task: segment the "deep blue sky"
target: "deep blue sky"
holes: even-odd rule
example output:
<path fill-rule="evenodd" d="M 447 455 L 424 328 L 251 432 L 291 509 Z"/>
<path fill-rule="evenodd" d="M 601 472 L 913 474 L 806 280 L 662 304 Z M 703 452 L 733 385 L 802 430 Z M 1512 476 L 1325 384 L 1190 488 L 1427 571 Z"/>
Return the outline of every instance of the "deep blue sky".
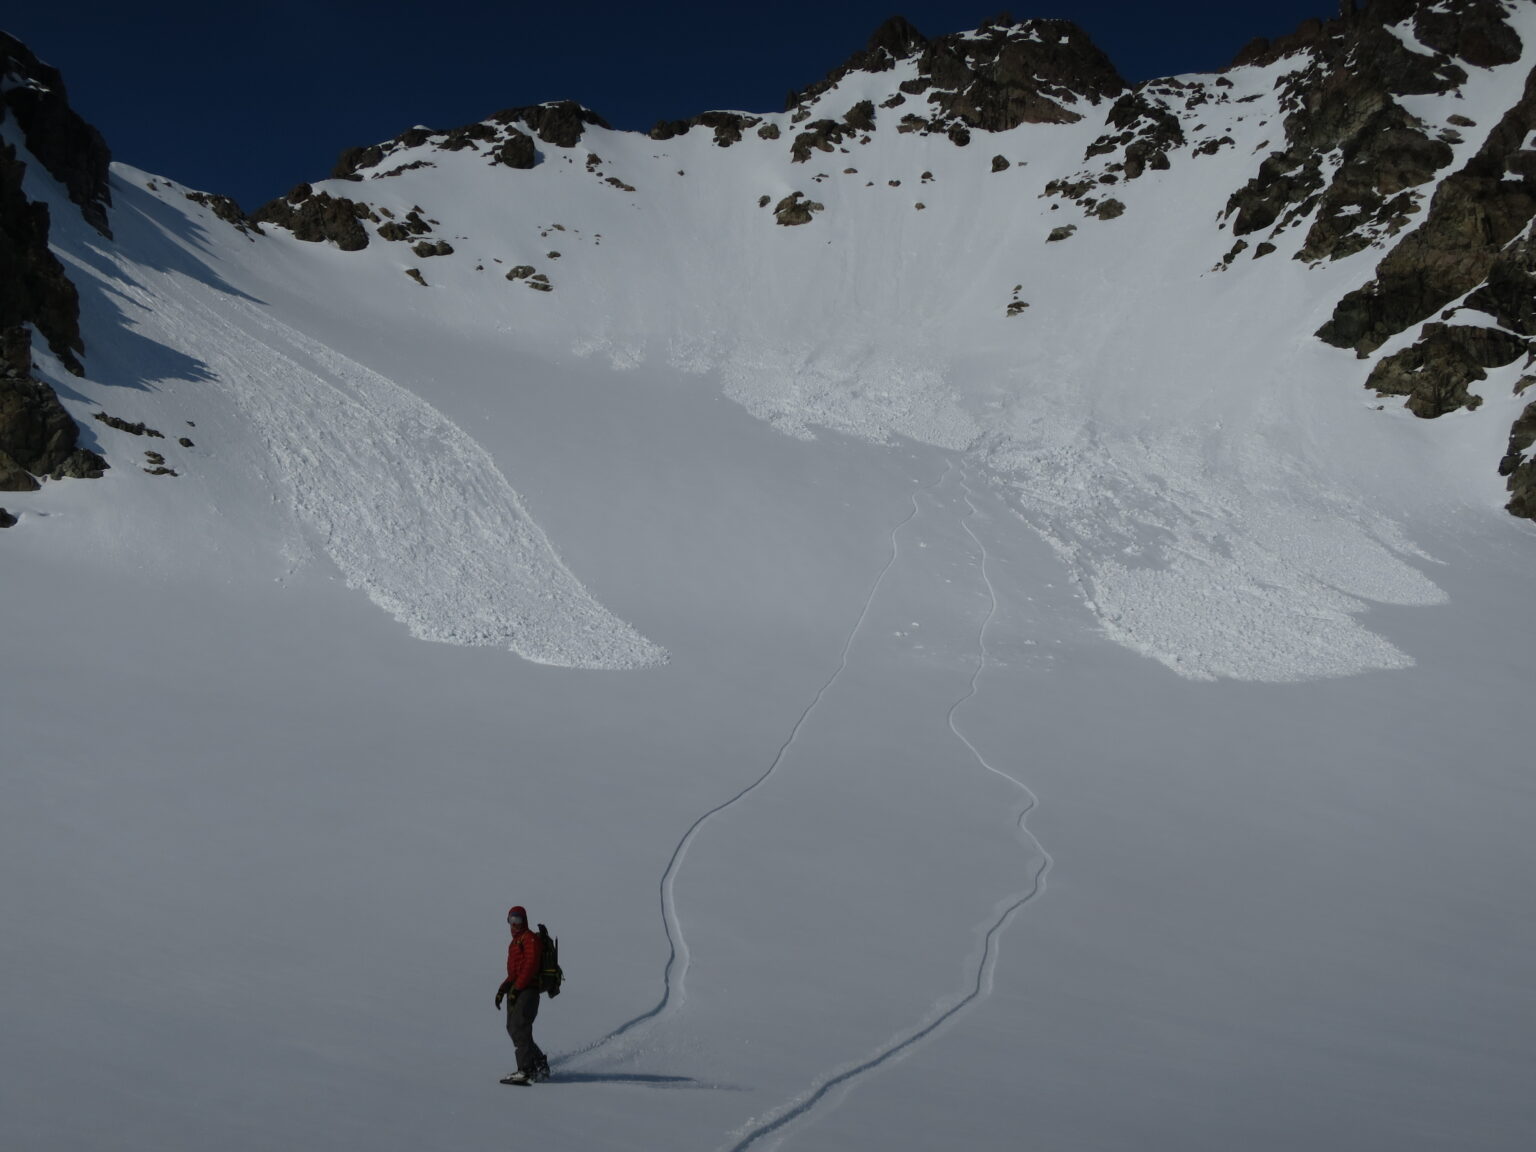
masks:
<path fill-rule="evenodd" d="M 882 20 L 899 11 L 929 37 L 975 27 L 1002 10 L 1008 0 L 774 0 L 762 4 L 678 3 L 494 3 L 483 0 L 283 0 L 228 7 L 217 0 L 172 3 L 23 0 L 0 14 L 0 25 L 62 71 L 75 108 L 104 133 L 116 158 L 205 190 L 230 194 L 250 209 L 301 181 L 325 177 L 342 148 L 386 139 L 416 123 L 445 128 L 477 120 L 500 108 L 571 97 L 593 108 L 617 127 L 644 129 L 662 118 L 684 118 L 715 107 L 778 112 L 788 91 L 814 82 L 861 47 Z M 1221 67 L 1252 37 L 1285 35 L 1304 19 L 1337 11 L 1334 0 L 1017 0 L 1014 16 L 1070 18 L 1085 28 L 1129 80 Z"/>

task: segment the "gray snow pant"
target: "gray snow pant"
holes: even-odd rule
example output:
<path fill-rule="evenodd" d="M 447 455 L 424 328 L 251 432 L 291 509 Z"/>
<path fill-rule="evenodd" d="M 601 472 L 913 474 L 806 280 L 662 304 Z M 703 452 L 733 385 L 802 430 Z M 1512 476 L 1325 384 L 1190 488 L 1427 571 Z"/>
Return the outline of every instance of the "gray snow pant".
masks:
<path fill-rule="evenodd" d="M 530 1075 L 547 1063 L 545 1055 L 533 1039 L 532 1027 L 539 1009 L 539 992 L 531 988 L 518 993 L 507 1002 L 507 1031 L 515 1047 L 517 1066 L 518 1070 Z"/>

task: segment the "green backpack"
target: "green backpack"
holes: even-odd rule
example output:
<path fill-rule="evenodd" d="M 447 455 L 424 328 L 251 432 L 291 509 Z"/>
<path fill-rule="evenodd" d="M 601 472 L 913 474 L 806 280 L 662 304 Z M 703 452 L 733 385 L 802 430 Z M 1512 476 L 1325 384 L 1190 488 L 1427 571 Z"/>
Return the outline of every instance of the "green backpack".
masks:
<path fill-rule="evenodd" d="M 552 998 L 559 995 L 563 980 L 563 972 L 559 963 L 558 952 L 558 939 L 550 935 L 545 925 L 541 922 L 538 926 L 538 934 L 541 944 L 541 961 L 537 985 L 538 990 L 546 996 Z"/>

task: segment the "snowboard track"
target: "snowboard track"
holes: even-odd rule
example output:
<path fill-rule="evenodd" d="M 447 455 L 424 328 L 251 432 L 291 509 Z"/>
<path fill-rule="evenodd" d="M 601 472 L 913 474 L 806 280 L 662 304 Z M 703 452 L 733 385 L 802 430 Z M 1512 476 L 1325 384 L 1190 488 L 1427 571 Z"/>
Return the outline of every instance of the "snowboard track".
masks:
<path fill-rule="evenodd" d="M 990 658 L 985 636 L 999 608 L 996 590 L 987 569 L 989 553 L 968 522 L 979 514 L 963 472 L 960 480 L 968 511 L 959 523 L 979 551 L 979 566 L 991 603 L 977 634 L 977 662 L 966 693 L 951 705 L 946 718 L 951 732 L 968 749 L 982 768 L 1011 782 L 1026 798 L 1016 824 L 1022 839 L 1039 855 L 1040 865 L 1031 876 L 1029 886 L 1004 907 L 983 936 L 983 949 L 972 986 L 963 997 L 906 1036 L 892 1041 L 868 1057 L 825 1078 L 763 1120 L 735 1134 L 736 1139 L 720 1152 L 741 1152 L 808 1115 L 838 1089 L 848 1090 L 855 1080 L 903 1056 L 979 1000 L 993 992 L 1001 936 L 1021 909 L 1044 893 L 1053 858 L 1027 826 L 1028 817 L 1038 806 L 1038 796 L 1022 781 L 990 764 L 955 722 L 956 713 L 978 693 L 980 680 Z M 949 468 L 931 488 L 936 489 L 949 472 Z"/>
<path fill-rule="evenodd" d="M 686 1002 L 686 975 L 691 958 L 675 903 L 675 881 L 694 839 L 708 821 L 745 799 L 774 775 L 812 714 L 847 667 L 851 650 L 883 583 L 899 556 L 898 533 L 919 514 L 918 495 L 936 489 L 954 468 L 952 461 L 948 461 L 939 477 L 911 495 L 912 509 L 889 533 L 890 554 L 872 584 L 859 615 L 842 648 L 837 666 L 808 703 L 767 769 L 739 792 L 699 816 L 689 827 L 673 851 L 659 884 L 663 924 L 669 944 L 669 956 L 664 969 L 662 996 L 658 1003 L 590 1044 L 558 1056 L 553 1063 L 558 1066 L 606 1047 L 645 1023 L 657 1019 L 669 1009 Z"/>

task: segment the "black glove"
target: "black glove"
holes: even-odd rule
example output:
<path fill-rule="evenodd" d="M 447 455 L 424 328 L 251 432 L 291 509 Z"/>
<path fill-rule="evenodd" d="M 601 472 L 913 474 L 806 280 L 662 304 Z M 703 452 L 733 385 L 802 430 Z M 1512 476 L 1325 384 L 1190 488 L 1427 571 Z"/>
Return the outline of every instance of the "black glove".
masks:
<path fill-rule="evenodd" d="M 510 978 L 500 985 L 496 994 L 495 1001 L 496 1008 L 500 1009 L 504 998 L 509 997 L 515 1001 L 517 993 L 513 986 Z"/>

